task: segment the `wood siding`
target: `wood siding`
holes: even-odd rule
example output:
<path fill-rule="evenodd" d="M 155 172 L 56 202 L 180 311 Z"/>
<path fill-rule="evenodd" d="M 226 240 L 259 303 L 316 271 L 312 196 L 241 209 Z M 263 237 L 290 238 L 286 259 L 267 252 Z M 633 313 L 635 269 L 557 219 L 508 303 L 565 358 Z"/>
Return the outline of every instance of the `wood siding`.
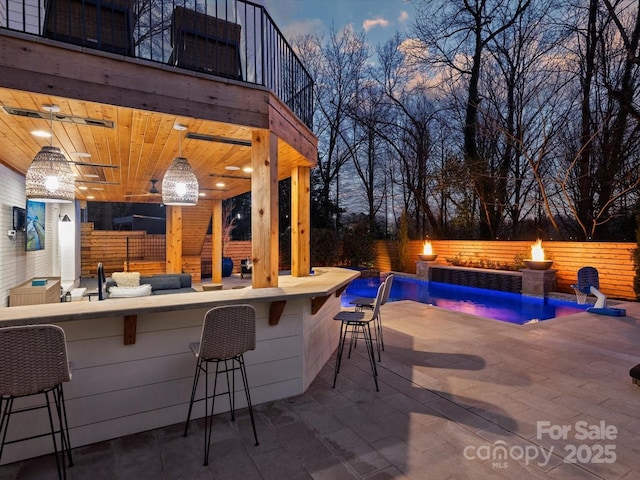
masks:
<path fill-rule="evenodd" d="M 636 243 L 576 242 L 560 242 L 546 241 L 542 243 L 546 258 L 554 261 L 552 268 L 557 270 L 557 288 L 559 292 L 574 293 L 570 286 L 576 282 L 578 269 L 584 266 L 594 266 L 599 272 L 600 290 L 610 298 L 632 300 L 636 298 L 633 288 L 633 280 L 635 273 L 631 255 L 632 250 L 636 247 Z M 508 263 L 513 263 L 517 254 L 530 258 L 531 241 L 478 241 L 432 240 L 433 253 L 439 254 L 434 264 L 448 265 L 447 258 L 460 256 L 467 260 L 478 260 L 482 259 Z M 376 267 L 382 271 L 396 270 L 398 262 L 397 244 L 393 241 L 377 241 L 376 246 Z M 408 257 L 410 268 L 406 273 L 416 273 L 415 264 L 423 248 L 423 241 L 409 241 Z"/>

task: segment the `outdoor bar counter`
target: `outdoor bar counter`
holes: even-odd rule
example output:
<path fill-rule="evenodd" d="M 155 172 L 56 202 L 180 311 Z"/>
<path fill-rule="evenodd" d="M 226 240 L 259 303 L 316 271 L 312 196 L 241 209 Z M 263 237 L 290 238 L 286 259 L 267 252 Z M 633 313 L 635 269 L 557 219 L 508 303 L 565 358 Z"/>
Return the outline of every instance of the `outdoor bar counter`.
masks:
<path fill-rule="evenodd" d="M 337 346 L 340 326 L 332 317 L 341 310 L 340 295 L 359 272 L 346 269 L 325 267 L 315 269 L 315 274 L 308 277 L 279 276 L 278 288 L 247 288 L 126 298 L 0 308 L 0 326 L 46 323 L 58 324 L 65 330 L 69 359 L 73 364 L 72 381 L 64 385 L 72 448 L 185 421 L 196 360 L 187 345 L 199 339 L 205 312 L 214 306 L 247 303 L 256 307 L 256 349 L 245 355 L 253 405 L 303 394 Z M 52 452 L 51 437 L 43 437 L 6 446 L 2 459 L 3 464 Z M 8 439 L 41 433 L 49 428 L 45 409 L 12 417 Z M 228 411 L 228 401 L 222 397 L 216 404 L 216 411 Z M 204 401 L 194 406 L 194 419 L 204 415 Z M 235 396 L 238 408 L 245 407 L 244 394 Z M 240 380 L 235 388 L 243 388 Z"/>

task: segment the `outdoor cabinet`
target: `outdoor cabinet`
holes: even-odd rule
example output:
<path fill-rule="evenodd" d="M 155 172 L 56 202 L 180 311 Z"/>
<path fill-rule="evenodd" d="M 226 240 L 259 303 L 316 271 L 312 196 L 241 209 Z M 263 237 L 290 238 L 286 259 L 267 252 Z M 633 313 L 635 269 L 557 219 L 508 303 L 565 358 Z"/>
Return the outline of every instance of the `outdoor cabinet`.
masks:
<path fill-rule="evenodd" d="M 176 7 L 173 11 L 172 17 L 171 40 L 173 49 L 168 64 L 228 78 L 242 80 L 242 75 L 239 47 L 240 43 L 241 25 L 182 7 Z"/>
<path fill-rule="evenodd" d="M 17 286 L 10 289 L 9 306 L 32 305 L 50 303 L 59 303 L 61 296 L 61 282 L 59 277 L 47 277 L 45 285 L 32 286 L 32 279 Z"/>
<path fill-rule="evenodd" d="M 131 6 L 131 0 L 49 0 L 46 5 L 45 19 L 43 36 L 68 43 L 129 56 L 133 54 L 132 17 Z"/>

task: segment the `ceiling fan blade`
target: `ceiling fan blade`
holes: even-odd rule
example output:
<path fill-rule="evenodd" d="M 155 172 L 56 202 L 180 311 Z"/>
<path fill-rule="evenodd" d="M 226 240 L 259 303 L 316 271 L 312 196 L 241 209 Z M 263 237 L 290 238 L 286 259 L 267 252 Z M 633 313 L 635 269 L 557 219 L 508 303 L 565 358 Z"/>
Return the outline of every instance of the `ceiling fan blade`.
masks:
<path fill-rule="evenodd" d="M 69 161 L 69 163 L 78 166 L 88 166 L 93 167 L 108 168 L 112 168 L 116 169 L 120 167 L 118 165 L 104 164 L 89 162 L 73 161 Z"/>

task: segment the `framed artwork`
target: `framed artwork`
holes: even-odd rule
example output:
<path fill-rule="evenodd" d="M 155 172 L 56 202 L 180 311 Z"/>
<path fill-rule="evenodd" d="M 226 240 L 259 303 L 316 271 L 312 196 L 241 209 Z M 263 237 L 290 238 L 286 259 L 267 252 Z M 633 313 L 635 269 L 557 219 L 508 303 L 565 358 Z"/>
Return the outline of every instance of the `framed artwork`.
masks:
<path fill-rule="evenodd" d="M 26 227 L 25 231 L 26 243 L 26 251 L 35 251 L 45 249 L 45 231 L 46 203 L 27 200 L 26 217 Z"/>

